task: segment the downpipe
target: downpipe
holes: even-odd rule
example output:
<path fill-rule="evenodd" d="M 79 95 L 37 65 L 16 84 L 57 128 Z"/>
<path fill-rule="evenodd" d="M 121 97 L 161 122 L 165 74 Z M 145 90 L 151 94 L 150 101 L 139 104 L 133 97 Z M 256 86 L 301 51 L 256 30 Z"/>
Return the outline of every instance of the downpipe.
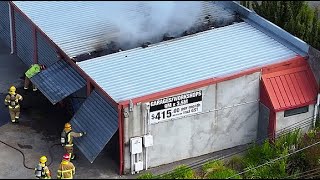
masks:
<path fill-rule="evenodd" d="M 318 93 L 317 100 L 317 102 L 314 108 L 315 108 L 314 111 L 313 126 L 314 129 L 315 127 L 317 118 L 318 112 L 320 101 L 320 93 Z"/>

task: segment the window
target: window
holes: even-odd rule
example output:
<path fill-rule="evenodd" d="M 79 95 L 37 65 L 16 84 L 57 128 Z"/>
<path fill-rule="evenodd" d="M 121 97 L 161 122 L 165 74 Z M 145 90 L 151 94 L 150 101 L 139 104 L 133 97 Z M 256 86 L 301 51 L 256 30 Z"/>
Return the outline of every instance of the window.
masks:
<path fill-rule="evenodd" d="M 309 108 L 309 106 L 306 106 L 302 107 L 289 110 L 284 111 L 284 117 L 292 116 L 295 115 L 308 112 Z"/>

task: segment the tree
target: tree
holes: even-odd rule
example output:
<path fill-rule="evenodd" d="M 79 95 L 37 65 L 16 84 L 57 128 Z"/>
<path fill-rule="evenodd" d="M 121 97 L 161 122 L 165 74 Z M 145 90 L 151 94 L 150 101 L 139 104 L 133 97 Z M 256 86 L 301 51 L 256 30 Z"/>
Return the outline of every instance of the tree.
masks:
<path fill-rule="evenodd" d="M 261 16 L 282 28 L 290 33 L 306 42 L 315 48 L 320 50 L 320 24 L 319 15 L 317 10 L 313 10 L 305 1 L 262 1 L 259 3 L 256 1 L 243 1 L 242 4 L 247 7 L 251 7 L 253 11 L 254 11 Z"/>

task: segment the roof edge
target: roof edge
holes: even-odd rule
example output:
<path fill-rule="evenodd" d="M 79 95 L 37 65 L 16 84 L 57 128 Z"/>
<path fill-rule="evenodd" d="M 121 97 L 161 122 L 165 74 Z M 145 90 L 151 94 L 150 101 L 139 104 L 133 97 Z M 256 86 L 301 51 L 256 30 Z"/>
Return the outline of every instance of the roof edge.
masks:
<path fill-rule="evenodd" d="M 273 23 L 264 18 L 260 16 L 255 12 L 241 5 L 235 1 L 219 1 L 219 4 L 220 3 L 226 7 L 238 13 L 244 21 L 248 23 L 262 32 L 273 38 L 280 43 L 297 53 L 302 56 L 306 56 L 308 54 L 308 50 L 310 45 L 281 28 Z"/>
<path fill-rule="evenodd" d="M 118 103 L 124 107 L 128 107 L 130 103 L 131 100 L 133 104 L 135 104 L 161 98 L 188 91 L 195 89 L 204 87 L 210 85 L 219 83 L 225 81 L 234 79 L 250 74 L 261 71 L 265 68 L 271 67 L 288 65 L 289 62 L 289 64 L 295 62 L 300 59 L 304 58 L 306 58 L 299 55 L 289 59 L 286 59 L 280 62 L 271 64 L 265 66 L 261 66 L 255 67 L 249 69 L 243 70 L 237 73 L 229 74 L 225 76 L 207 79 L 184 85 L 154 93 L 134 98 L 130 100 L 122 100 L 118 102 Z"/>

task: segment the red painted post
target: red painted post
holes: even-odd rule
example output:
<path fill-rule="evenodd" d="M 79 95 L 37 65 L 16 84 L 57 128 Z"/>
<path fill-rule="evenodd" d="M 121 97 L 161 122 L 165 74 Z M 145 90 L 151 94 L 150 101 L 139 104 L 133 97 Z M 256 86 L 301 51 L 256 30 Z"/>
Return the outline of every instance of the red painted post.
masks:
<path fill-rule="evenodd" d="M 123 173 L 124 159 L 123 148 L 124 144 L 122 143 L 124 143 L 123 138 L 123 123 L 122 125 L 123 120 L 123 116 L 122 109 L 123 109 L 122 105 L 118 105 L 118 117 L 119 129 L 118 133 L 119 131 L 119 151 L 120 155 L 119 153 L 120 158 L 119 169 L 119 175 L 121 176 Z"/>

